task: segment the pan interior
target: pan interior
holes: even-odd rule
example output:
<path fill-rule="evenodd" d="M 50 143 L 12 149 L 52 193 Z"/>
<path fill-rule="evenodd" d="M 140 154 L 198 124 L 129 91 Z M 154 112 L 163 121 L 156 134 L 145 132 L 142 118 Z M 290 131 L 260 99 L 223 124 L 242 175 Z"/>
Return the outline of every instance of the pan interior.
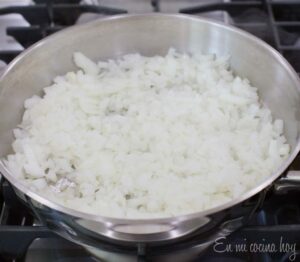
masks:
<path fill-rule="evenodd" d="M 21 121 L 24 100 L 36 94 L 42 94 L 42 88 L 50 84 L 54 77 L 76 69 L 72 61 L 73 53 L 79 51 L 96 61 L 111 58 L 116 58 L 129 53 L 139 53 L 146 56 L 165 55 L 171 46 L 180 52 L 203 52 L 204 54 L 229 55 L 231 67 L 235 73 L 250 80 L 251 84 L 258 88 L 261 99 L 271 110 L 275 118 L 283 119 L 285 126 L 284 133 L 293 151 L 297 150 L 299 135 L 300 100 L 299 83 L 293 71 L 275 51 L 255 38 L 230 28 L 209 21 L 185 16 L 167 15 L 138 15 L 104 20 L 100 20 L 84 25 L 71 28 L 56 34 L 40 42 L 11 64 L 7 72 L 2 76 L 0 91 L 0 158 L 11 152 L 11 144 L 13 140 L 12 131 Z"/>

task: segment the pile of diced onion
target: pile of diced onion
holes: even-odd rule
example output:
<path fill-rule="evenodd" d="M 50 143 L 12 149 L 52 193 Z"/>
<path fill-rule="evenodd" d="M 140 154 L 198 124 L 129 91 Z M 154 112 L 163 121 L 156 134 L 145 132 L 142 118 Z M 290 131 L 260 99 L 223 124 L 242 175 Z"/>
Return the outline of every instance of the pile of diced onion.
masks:
<path fill-rule="evenodd" d="M 240 196 L 257 185 L 272 173 L 288 155 L 290 150 L 283 133 L 283 120 L 272 120 L 271 111 L 260 102 L 256 88 L 250 85 L 249 81 L 234 75 L 229 68 L 228 59 L 211 55 L 194 55 L 180 54 L 171 48 L 166 56 L 145 57 L 138 54 L 128 54 L 117 60 L 94 62 L 80 53 L 74 53 L 74 62 L 80 69 L 55 78 L 53 85 L 45 88 L 43 97 L 35 96 L 25 101 L 25 111 L 22 122 L 14 131 L 15 139 L 13 146 L 14 153 L 6 158 L 5 163 L 13 175 L 24 181 L 31 189 L 60 204 L 81 211 L 105 216 L 125 218 L 148 218 L 173 216 L 205 210 L 222 204 Z"/>

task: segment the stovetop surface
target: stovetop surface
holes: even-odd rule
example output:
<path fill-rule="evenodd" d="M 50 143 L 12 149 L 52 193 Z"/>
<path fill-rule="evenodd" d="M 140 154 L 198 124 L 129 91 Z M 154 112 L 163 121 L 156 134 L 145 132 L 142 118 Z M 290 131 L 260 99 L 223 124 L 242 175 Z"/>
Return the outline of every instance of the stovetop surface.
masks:
<path fill-rule="evenodd" d="M 259 37 L 277 49 L 289 61 L 296 71 L 300 73 L 300 1 L 274 0 L 239 1 L 235 0 L 126 0 L 55 0 L 51 1 L 43 0 L 0 0 L 0 73 L 11 60 L 30 45 L 46 36 L 69 26 L 112 15 L 127 13 L 147 13 L 152 12 L 183 13 L 208 17 L 239 27 Z M 254 215 L 247 225 L 225 239 L 219 239 L 204 253 L 194 255 L 191 261 L 300 261 L 300 192 L 290 192 L 281 196 L 270 192 L 261 210 Z M 55 235 L 36 221 L 26 208 L 17 201 L 7 182 L 2 179 L 0 190 L 0 261 L 28 261 L 48 262 L 57 261 L 61 262 L 78 261 L 88 262 L 97 261 L 82 248 Z M 197 239 L 192 239 L 168 248 L 175 253 L 181 249 L 188 252 L 197 247 Z M 146 249 L 146 256 L 139 254 L 135 249 L 131 252 L 135 261 L 141 261 L 152 260 L 152 251 Z M 103 255 L 107 261 L 132 261 L 125 256 L 115 257 L 107 253 Z M 110 251 L 123 252 L 116 246 L 104 245 Z M 292 169 L 300 170 L 300 158 L 293 163 Z M 178 254 L 178 261 L 184 261 Z"/>
<path fill-rule="evenodd" d="M 219 261 L 299 261 L 300 255 L 299 251 L 300 241 L 300 203 L 299 205 L 300 191 L 290 192 L 286 194 L 275 194 L 271 191 L 267 196 L 265 201 L 261 209 L 253 215 L 248 224 L 236 232 L 225 238 L 221 238 L 216 240 L 213 245 L 204 252 L 199 253 L 195 252 L 190 260 L 177 260 L 180 261 L 202 261 L 206 262 Z M 62 262 L 77 261 L 99 261 L 79 246 L 61 238 L 40 224 L 32 215 L 17 199 L 8 183 L 2 181 L 0 202 L 2 202 L 0 220 L 0 261 L 12 261 L 51 262 L 58 261 Z M 99 243 L 99 247 L 104 250 L 104 257 L 108 257 L 106 261 L 143 261 L 151 261 L 156 255 L 160 255 L 160 248 L 153 248 L 146 249 L 145 253 L 139 255 L 138 247 L 124 250 L 118 246 L 103 242 Z M 191 239 L 168 245 L 161 251 L 167 254 L 170 253 L 181 255 L 186 252 L 191 252 L 198 249 L 197 235 Z M 116 259 L 114 253 L 118 254 L 122 256 L 122 260 Z M 288 259 L 294 256 L 296 260 Z M 129 256 L 128 260 L 124 259 Z"/>

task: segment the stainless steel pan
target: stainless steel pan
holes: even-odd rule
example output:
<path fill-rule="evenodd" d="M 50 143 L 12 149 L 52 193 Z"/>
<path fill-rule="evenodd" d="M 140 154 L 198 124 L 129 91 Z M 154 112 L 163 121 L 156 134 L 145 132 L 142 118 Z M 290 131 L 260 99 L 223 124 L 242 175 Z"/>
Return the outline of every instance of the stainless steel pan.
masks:
<path fill-rule="evenodd" d="M 0 171 L 11 184 L 17 194 L 30 207 L 43 223 L 59 234 L 77 243 L 97 247 L 99 239 L 126 245 L 138 242 L 147 242 L 152 245 L 163 244 L 194 233 L 202 234 L 204 239 L 212 240 L 221 234 L 226 234 L 239 227 L 261 202 L 267 189 L 281 176 L 299 152 L 300 84 L 297 74 L 280 54 L 264 42 L 249 34 L 238 29 L 201 18 L 182 15 L 150 14 L 146 15 L 128 15 L 99 20 L 88 24 L 73 27 L 53 35 L 39 42 L 17 57 L 8 67 L 1 79 L 0 100 L 0 158 L 11 152 L 12 130 L 21 120 L 24 100 L 35 94 L 42 94 L 42 88 L 50 84 L 54 77 L 75 69 L 71 55 L 76 51 L 80 51 L 95 60 L 113 58 L 129 53 L 136 52 L 149 56 L 165 54 L 170 47 L 185 52 L 199 51 L 231 56 L 231 67 L 237 74 L 249 78 L 252 84 L 258 88 L 260 96 L 272 111 L 275 117 L 283 119 L 285 123 L 285 134 L 292 149 L 290 156 L 277 171 L 256 187 L 236 199 L 216 208 L 187 215 L 167 218 L 138 220 L 132 219 L 120 219 L 91 215 L 66 208 L 50 201 L 31 191 L 19 181 L 0 163 Z M 290 185 L 294 186 L 297 178 L 284 178 L 277 186 L 282 189 Z"/>

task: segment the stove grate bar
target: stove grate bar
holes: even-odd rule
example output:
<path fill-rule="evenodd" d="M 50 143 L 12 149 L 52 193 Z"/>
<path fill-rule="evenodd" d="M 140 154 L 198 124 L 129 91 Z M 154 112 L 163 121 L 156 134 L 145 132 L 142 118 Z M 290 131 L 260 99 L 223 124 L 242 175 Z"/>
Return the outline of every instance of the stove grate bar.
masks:
<path fill-rule="evenodd" d="M 122 9 L 113 8 L 101 6 L 89 5 L 63 4 L 36 4 L 38 5 L 20 6 L 11 6 L 0 8 L 0 15 L 11 14 L 17 13 L 21 15 L 32 25 L 58 24 L 61 25 L 73 25 L 82 13 L 92 13 L 110 15 L 123 14 L 128 12 Z M 50 16 L 52 13 L 53 17 Z"/>
<path fill-rule="evenodd" d="M 275 48 L 281 53 L 282 53 L 282 49 L 280 49 L 280 40 L 277 26 L 275 24 L 275 19 L 273 10 L 272 5 L 270 1 L 271 0 L 264 0 L 266 7 L 268 15 L 270 25 L 270 29 L 271 29 L 275 45 Z"/>
<path fill-rule="evenodd" d="M 65 28 L 64 26 L 47 26 L 43 27 L 34 25 L 35 26 L 23 27 L 11 27 L 7 28 L 7 35 L 9 35 L 13 37 L 25 48 L 26 48 L 38 41 L 49 35 Z"/>
<path fill-rule="evenodd" d="M 160 0 L 151 0 L 151 5 L 153 9 L 154 12 L 160 12 Z"/>
<path fill-rule="evenodd" d="M 31 24 L 46 24 L 50 23 L 48 17 L 46 5 L 34 5 L 30 6 L 12 6 L 4 7 L 0 8 L 0 15 L 15 14 L 19 14 L 23 16 L 23 18 Z"/>
<path fill-rule="evenodd" d="M 263 9 L 264 7 L 263 3 L 260 1 L 242 1 L 238 2 L 225 2 L 208 4 L 204 4 L 199 6 L 186 8 L 182 8 L 178 11 L 181 13 L 190 14 L 195 14 L 199 13 L 208 12 L 219 10 L 222 11 L 226 11 L 231 14 L 236 14 L 240 13 L 240 12 L 250 8 L 254 8 Z"/>
<path fill-rule="evenodd" d="M 16 259 L 24 256 L 29 246 L 35 239 L 40 238 L 57 238 L 58 236 L 45 227 L 41 226 L 36 227 L 32 226 L 1 226 L 0 231 L 0 254 L 8 258 L 12 259 Z M 19 242 L 16 246 L 16 239 Z"/>
<path fill-rule="evenodd" d="M 0 51 L 0 60 L 5 61 L 3 62 L 8 63 L 10 62 L 18 55 L 23 51 L 21 50 L 3 50 L 5 51 Z"/>
<path fill-rule="evenodd" d="M 55 4 L 61 4 L 59 3 L 66 4 L 78 4 L 82 1 L 80 0 L 32 0 L 37 4 L 42 4 L 49 3 L 49 1 L 50 1 Z"/>

